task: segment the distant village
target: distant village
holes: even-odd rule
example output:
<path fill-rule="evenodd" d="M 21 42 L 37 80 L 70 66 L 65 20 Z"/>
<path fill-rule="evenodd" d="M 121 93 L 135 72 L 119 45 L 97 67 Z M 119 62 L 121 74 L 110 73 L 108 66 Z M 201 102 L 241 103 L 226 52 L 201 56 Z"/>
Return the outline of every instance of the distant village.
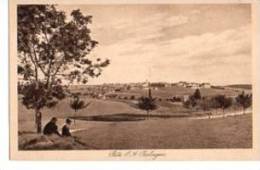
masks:
<path fill-rule="evenodd" d="M 74 89 L 89 88 L 93 90 L 93 89 L 97 89 L 101 90 L 101 89 L 105 91 L 116 92 L 128 90 L 148 89 L 148 87 L 149 87 L 154 90 L 157 90 L 161 88 L 174 87 L 181 87 L 195 89 L 206 88 L 210 88 L 213 86 L 209 83 L 201 83 L 191 82 L 181 81 L 176 83 L 158 82 L 148 82 L 130 83 L 106 83 L 99 85 L 73 85 L 72 88 Z"/>
<path fill-rule="evenodd" d="M 126 92 L 130 91 L 143 92 L 149 88 L 153 91 L 157 91 L 161 89 L 165 89 L 173 87 L 180 87 L 194 89 L 206 88 L 210 88 L 213 86 L 209 83 L 199 83 L 191 82 L 181 81 L 176 83 L 158 82 L 152 82 L 126 83 L 107 83 L 99 85 L 74 85 L 70 87 L 72 90 L 77 91 L 81 93 L 86 96 L 89 96 L 93 98 L 106 99 L 110 98 L 125 99 L 133 99 L 131 100 L 137 99 L 138 95 L 140 97 L 141 94 L 135 95 L 131 94 L 127 95 Z M 175 99 L 180 101 L 184 101 L 188 99 L 189 95 L 182 95 L 180 96 L 174 96 Z M 172 98 L 170 98 L 166 100 L 172 100 Z M 158 100 L 164 100 L 160 98 L 159 98 Z"/>
<path fill-rule="evenodd" d="M 194 90 L 199 89 L 229 89 L 229 86 L 216 86 L 211 84 L 207 82 L 199 83 L 195 82 L 181 81 L 173 83 L 165 82 L 151 82 L 145 81 L 147 82 L 127 83 L 106 83 L 97 85 L 79 84 L 73 84 L 67 87 L 71 90 L 76 93 L 93 98 L 102 99 L 116 99 L 131 100 L 135 100 L 142 96 L 142 95 L 146 95 L 148 89 L 151 89 L 153 91 L 153 95 L 157 92 L 158 95 L 161 91 L 170 90 L 174 88 L 178 91 L 184 88 L 190 91 L 189 88 Z M 166 98 L 159 95 L 154 96 L 157 100 L 162 100 L 177 101 L 181 102 L 186 101 L 189 97 L 188 91 L 187 93 L 179 95 L 177 94 L 173 96 L 169 94 Z M 18 81 L 18 87 L 22 87 L 28 83 L 27 81 Z"/>

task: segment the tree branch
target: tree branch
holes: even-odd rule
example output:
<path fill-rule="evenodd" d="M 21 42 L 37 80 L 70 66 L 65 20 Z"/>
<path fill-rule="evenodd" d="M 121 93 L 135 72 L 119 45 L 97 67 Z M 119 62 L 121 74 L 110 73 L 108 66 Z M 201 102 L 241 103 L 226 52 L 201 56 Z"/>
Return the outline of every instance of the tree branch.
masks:
<path fill-rule="evenodd" d="M 35 62 L 45 76 L 46 76 L 46 73 L 39 63 L 38 59 L 37 61 L 37 56 L 34 45 L 33 46 L 33 50 L 35 58 Z"/>

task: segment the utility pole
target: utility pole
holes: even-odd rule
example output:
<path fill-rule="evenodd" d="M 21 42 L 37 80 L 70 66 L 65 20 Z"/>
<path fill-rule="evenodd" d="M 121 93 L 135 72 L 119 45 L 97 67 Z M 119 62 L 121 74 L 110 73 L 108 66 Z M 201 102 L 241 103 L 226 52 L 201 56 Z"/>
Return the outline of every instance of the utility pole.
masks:
<path fill-rule="evenodd" d="M 150 100 L 152 97 L 151 91 L 150 82 L 149 80 L 151 76 L 151 68 L 149 65 L 148 76 L 148 96 Z"/>

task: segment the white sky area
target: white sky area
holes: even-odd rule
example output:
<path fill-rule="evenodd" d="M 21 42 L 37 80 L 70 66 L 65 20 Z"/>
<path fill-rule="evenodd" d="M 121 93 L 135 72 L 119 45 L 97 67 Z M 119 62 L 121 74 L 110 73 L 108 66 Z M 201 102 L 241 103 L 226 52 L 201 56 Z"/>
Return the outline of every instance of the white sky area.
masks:
<path fill-rule="evenodd" d="M 113 83 L 142 82 L 146 80 L 152 81 L 173 82 L 182 81 L 209 82 L 217 85 L 247 83 L 251 83 L 251 6 L 246 4 L 242 5 L 182 5 L 80 5 L 58 6 L 59 9 L 63 10 L 67 13 L 74 9 L 80 9 L 84 14 L 93 15 L 93 23 L 90 25 L 92 38 L 98 41 L 99 45 L 92 51 L 91 55 L 102 58 L 107 58 L 111 60 L 111 64 L 105 68 L 101 76 L 95 79 L 90 80 L 88 84 Z"/>

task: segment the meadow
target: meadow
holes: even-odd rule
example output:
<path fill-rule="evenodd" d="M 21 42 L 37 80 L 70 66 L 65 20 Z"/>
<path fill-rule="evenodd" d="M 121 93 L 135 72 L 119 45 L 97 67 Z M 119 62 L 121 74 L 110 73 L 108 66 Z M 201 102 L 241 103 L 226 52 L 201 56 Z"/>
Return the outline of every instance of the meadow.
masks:
<path fill-rule="evenodd" d="M 58 118 L 58 126 L 60 127 L 64 124 L 64 120 L 69 117 L 75 120 L 72 125 L 72 129 L 73 135 L 79 143 L 69 147 L 69 149 L 168 149 L 211 148 L 248 148 L 252 147 L 252 114 L 240 115 L 224 117 L 213 119 L 189 119 L 192 117 L 202 116 L 206 113 L 199 111 L 192 111 L 182 106 L 181 104 L 164 101 L 156 102 L 159 106 L 157 109 L 151 112 L 148 118 L 146 112 L 137 108 L 135 104 L 134 100 L 125 100 L 95 99 L 82 95 L 81 99 L 90 104 L 87 108 L 82 109 L 75 112 L 70 107 L 71 98 L 66 98 L 60 101 L 55 107 L 50 109 L 46 108 L 42 109 L 43 117 L 43 126 L 54 116 Z M 27 141 L 37 136 L 35 132 L 34 117 L 34 111 L 26 109 L 19 101 L 18 131 L 19 129 L 19 141 Z M 163 98 L 176 94 L 192 93 L 193 89 L 180 90 L 175 89 L 175 94 L 173 89 L 164 89 L 153 92 L 154 96 L 159 96 Z M 230 90 L 202 89 L 201 91 L 202 95 L 226 94 L 235 95 L 241 91 Z M 40 147 L 40 149 L 64 149 L 64 147 Z M 137 91 L 127 91 L 128 95 L 139 94 L 143 92 Z M 61 140 L 54 139 L 64 144 Z M 234 110 L 228 110 L 225 112 L 231 112 Z M 124 95 L 127 92 L 120 92 Z M 223 113 L 219 110 L 219 114 Z"/>

